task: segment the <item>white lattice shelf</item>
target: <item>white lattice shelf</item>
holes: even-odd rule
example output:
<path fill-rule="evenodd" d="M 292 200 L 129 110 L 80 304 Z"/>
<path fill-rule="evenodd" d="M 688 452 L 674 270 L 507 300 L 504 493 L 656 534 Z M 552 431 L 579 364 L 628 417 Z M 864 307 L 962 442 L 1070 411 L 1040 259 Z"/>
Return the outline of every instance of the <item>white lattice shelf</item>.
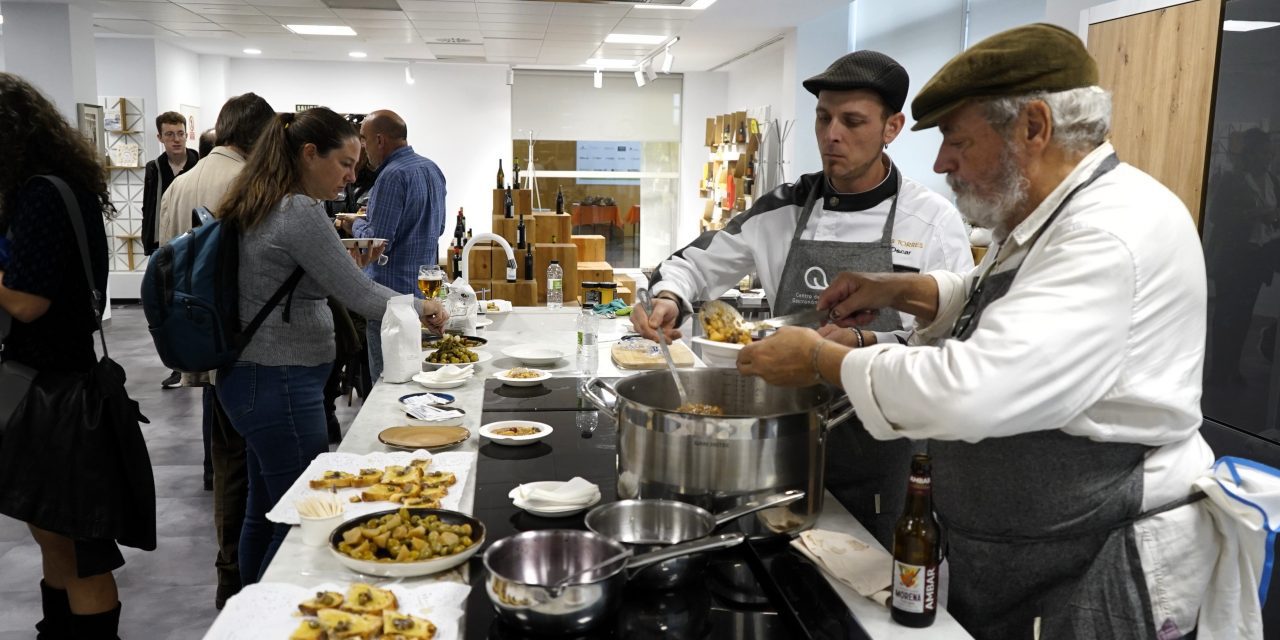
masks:
<path fill-rule="evenodd" d="M 111 248 L 111 270 L 119 272 L 136 272 L 145 270 L 147 259 L 142 253 L 141 234 L 143 215 L 143 196 L 145 188 L 145 172 L 142 166 L 131 167 L 108 165 L 111 200 L 116 209 L 116 218 L 107 221 L 108 240 Z M 121 145 L 132 144 L 139 148 L 139 163 L 145 162 L 146 154 L 145 127 L 143 104 L 142 98 L 108 96 L 100 99 L 108 114 L 119 118 L 119 129 L 106 129 L 108 152 Z"/>

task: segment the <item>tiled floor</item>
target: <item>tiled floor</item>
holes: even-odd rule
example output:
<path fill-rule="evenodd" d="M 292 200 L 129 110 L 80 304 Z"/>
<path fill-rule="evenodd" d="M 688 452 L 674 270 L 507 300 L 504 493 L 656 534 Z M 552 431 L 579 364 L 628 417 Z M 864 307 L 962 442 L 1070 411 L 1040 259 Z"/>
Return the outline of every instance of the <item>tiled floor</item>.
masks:
<path fill-rule="evenodd" d="M 161 390 L 159 383 L 168 373 L 155 355 L 140 306 L 113 308 L 113 320 L 106 332 L 109 354 L 127 370 L 129 394 L 140 403 L 151 424 L 143 425 L 153 465 L 157 493 L 158 547 L 154 553 L 125 548 L 126 565 L 115 573 L 123 605 L 120 636 L 127 640 L 185 640 L 201 638 L 217 613 L 214 603 L 216 581 L 213 566 L 216 546 L 212 525 L 212 495 L 202 490 L 201 394 L 198 389 Z M 40 618 L 38 583 L 41 575 L 39 552 L 23 524 L 0 515 L 0 640 L 34 639 L 34 625 Z M 360 406 L 358 398 L 354 407 L 348 409 L 340 399 L 338 416 L 345 429 Z"/>

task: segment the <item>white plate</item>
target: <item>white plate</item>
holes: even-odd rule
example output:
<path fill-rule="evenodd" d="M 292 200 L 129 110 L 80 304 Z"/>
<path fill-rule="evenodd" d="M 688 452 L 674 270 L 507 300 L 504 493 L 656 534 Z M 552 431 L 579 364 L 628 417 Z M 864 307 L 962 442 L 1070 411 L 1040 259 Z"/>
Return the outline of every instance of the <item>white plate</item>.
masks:
<path fill-rule="evenodd" d="M 504 355 L 529 365 L 548 365 L 553 364 L 568 355 L 558 349 L 534 345 L 518 345 L 505 348 L 502 352 Z"/>
<path fill-rule="evenodd" d="M 493 324 L 494 320 L 487 318 L 480 318 L 476 320 L 476 328 L 478 329 L 487 327 Z"/>
<path fill-rule="evenodd" d="M 532 444 L 545 438 L 553 432 L 553 428 L 549 424 L 526 420 L 508 420 L 489 423 L 480 427 L 479 434 L 497 444 L 507 446 L 520 446 Z M 492 434 L 495 429 L 509 426 L 535 426 L 540 429 L 539 433 L 523 436 L 504 436 Z"/>
<path fill-rule="evenodd" d="M 330 582 L 307 587 L 281 583 L 259 583 L 247 586 L 227 601 L 226 606 L 205 635 L 204 640 L 259 640 L 263 638 L 288 638 L 304 619 L 298 615 L 298 604 L 314 597 L 317 591 L 334 591 L 346 594 L 351 584 L 359 581 L 354 579 L 349 583 L 338 584 Z M 398 611 L 430 620 L 437 628 L 436 640 L 456 640 L 461 637 L 459 622 L 470 587 L 456 582 L 440 581 L 436 582 L 417 582 L 412 585 L 400 583 L 379 586 L 394 592 L 398 603 Z"/>
<path fill-rule="evenodd" d="M 335 494 L 344 507 L 344 519 L 394 508 L 398 503 L 384 502 L 350 502 L 350 498 L 363 492 L 361 488 L 341 488 L 334 490 L 310 488 L 308 481 L 322 477 L 325 471 L 333 470 L 357 473 L 362 469 L 377 468 L 381 469 L 391 465 L 406 465 L 415 459 L 431 459 L 428 471 L 448 471 L 454 473 L 457 481 L 441 500 L 441 508 L 459 512 L 464 487 L 476 463 L 477 454 L 473 452 L 451 452 L 432 454 L 424 450 L 411 452 L 376 452 L 364 455 L 334 452 L 320 453 L 266 515 L 269 521 L 297 526 L 301 521 L 295 505 L 298 500 L 317 495 Z"/>
<path fill-rule="evenodd" d="M 485 315 L 500 315 L 511 312 L 513 306 L 510 301 L 498 299 L 493 299 L 491 300 L 482 301 L 483 309 Z M 488 307 L 489 302 L 497 306 L 497 311 Z"/>
<path fill-rule="evenodd" d="M 435 351 L 433 350 L 425 352 L 424 358 L 422 363 L 424 370 L 433 370 L 441 368 L 448 364 L 452 364 L 460 368 L 468 368 L 474 365 L 487 362 L 493 358 L 492 354 L 486 351 L 478 351 L 472 350 L 477 356 L 476 362 L 457 364 L 458 363 L 433 363 L 426 360 L 427 355 L 428 356 Z"/>
<path fill-rule="evenodd" d="M 717 342 L 702 337 L 691 338 L 691 343 L 700 347 L 699 357 L 708 367 L 736 367 L 738 354 L 744 346 L 734 343 Z"/>
<path fill-rule="evenodd" d="M 343 238 L 341 241 L 345 248 L 350 249 L 354 248 L 359 249 L 369 249 L 386 244 L 386 239 L 378 238 Z"/>
<path fill-rule="evenodd" d="M 537 507 L 529 505 L 519 498 L 512 498 L 513 504 L 519 508 L 533 515 L 550 518 L 567 517 L 583 512 L 600 502 L 601 496 L 598 491 L 593 500 L 585 504 L 559 507 Z M 525 483 L 525 486 L 538 488 L 564 484 L 562 481 L 544 481 L 540 482 Z"/>
<path fill-rule="evenodd" d="M 479 537 L 473 540 L 473 544 L 461 552 L 441 557 L 411 562 L 382 562 L 356 559 L 338 551 L 332 540 L 327 540 L 326 544 L 332 556 L 342 565 L 360 574 L 391 578 L 418 577 L 439 573 L 463 564 L 485 544 L 485 532 L 482 528 Z M 426 509 L 419 513 L 435 514 L 446 522 L 459 522 L 459 516 L 469 518 L 468 522 L 477 522 L 483 528 L 483 523 L 472 517 L 446 510 Z M 370 515 L 349 518 L 337 527 L 346 527 L 354 521 L 378 516 Z"/>
<path fill-rule="evenodd" d="M 495 379 L 502 381 L 503 384 L 515 387 L 527 387 L 538 386 L 553 376 L 550 372 L 534 369 L 528 369 L 539 373 L 538 377 L 534 378 L 513 378 L 506 375 L 509 370 L 500 372 L 491 376 Z"/>
<path fill-rule="evenodd" d="M 438 382 L 434 380 L 430 373 L 424 372 L 413 375 L 411 379 L 415 382 L 424 387 L 430 389 L 450 389 L 459 387 L 465 384 L 474 378 L 474 375 L 454 380 L 443 382 Z"/>

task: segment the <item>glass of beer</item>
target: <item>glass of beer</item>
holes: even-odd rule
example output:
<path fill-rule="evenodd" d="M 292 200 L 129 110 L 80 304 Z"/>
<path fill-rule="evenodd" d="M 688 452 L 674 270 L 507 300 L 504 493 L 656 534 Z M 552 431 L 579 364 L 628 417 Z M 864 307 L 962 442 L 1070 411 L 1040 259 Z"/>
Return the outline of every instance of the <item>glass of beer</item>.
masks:
<path fill-rule="evenodd" d="M 422 265 L 419 270 L 418 285 L 420 291 L 424 297 L 429 299 L 437 297 L 444 280 L 444 273 L 438 265 Z"/>

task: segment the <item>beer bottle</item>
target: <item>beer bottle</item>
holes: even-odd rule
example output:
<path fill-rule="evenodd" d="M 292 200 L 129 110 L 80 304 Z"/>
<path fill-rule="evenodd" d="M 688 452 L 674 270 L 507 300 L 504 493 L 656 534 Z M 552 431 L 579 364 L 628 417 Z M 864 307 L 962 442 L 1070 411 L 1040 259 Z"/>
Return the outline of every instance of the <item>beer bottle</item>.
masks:
<path fill-rule="evenodd" d="M 917 628 L 930 626 L 934 622 L 937 610 L 938 567 L 940 563 L 940 530 L 932 510 L 931 487 L 931 462 L 928 454 L 916 454 L 912 460 L 905 509 L 894 529 L 891 612 L 891 618 L 900 625 Z"/>
<path fill-rule="evenodd" d="M 500 159 L 497 174 L 497 188 L 501 190 L 505 187 L 505 177 L 502 165 L 502 159 Z"/>

